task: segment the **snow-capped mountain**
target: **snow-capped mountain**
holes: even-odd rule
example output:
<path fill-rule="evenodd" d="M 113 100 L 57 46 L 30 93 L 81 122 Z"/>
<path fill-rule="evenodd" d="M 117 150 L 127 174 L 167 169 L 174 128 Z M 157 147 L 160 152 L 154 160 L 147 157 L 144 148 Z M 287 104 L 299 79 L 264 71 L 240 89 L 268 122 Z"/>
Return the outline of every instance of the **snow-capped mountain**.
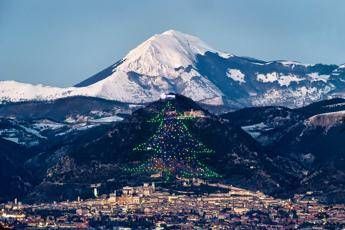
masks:
<path fill-rule="evenodd" d="M 250 58 L 237 56 L 218 51 L 196 37 L 172 30 L 153 36 L 128 53 L 124 58 L 107 68 L 73 87 L 61 88 L 27 84 L 10 81 L 0 82 L 0 101 L 49 100 L 76 95 L 97 97 L 131 103 L 142 103 L 158 100 L 161 94 L 171 92 L 184 95 L 204 104 L 235 108 L 260 105 L 281 105 L 293 107 L 301 106 L 311 102 L 331 97 L 344 96 L 345 92 L 345 70 L 344 66 L 318 64 L 314 65 L 306 65 L 292 61 L 276 61 L 268 62 Z"/>

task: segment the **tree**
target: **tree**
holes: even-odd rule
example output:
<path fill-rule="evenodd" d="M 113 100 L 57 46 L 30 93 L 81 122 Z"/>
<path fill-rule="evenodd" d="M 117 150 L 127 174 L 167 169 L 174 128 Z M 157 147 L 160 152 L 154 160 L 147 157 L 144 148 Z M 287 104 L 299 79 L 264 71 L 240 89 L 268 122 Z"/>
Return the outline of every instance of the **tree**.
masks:
<path fill-rule="evenodd" d="M 188 128 L 184 122 L 185 117 L 178 113 L 172 105 L 170 101 L 167 101 L 165 106 L 161 112 L 156 117 L 149 121 L 159 124 L 158 128 L 154 135 L 149 138 L 146 142 L 138 145 L 133 150 L 137 152 L 144 152 L 149 153 L 147 159 L 132 166 L 126 167 L 125 170 L 129 172 L 138 174 L 145 173 L 161 173 L 165 176 L 177 176 L 187 178 L 210 178 L 219 177 L 219 175 L 202 163 L 199 156 L 203 154 L 212 154 L 215 152 L 208 148 L 202 143 L 193 137 Z"/>

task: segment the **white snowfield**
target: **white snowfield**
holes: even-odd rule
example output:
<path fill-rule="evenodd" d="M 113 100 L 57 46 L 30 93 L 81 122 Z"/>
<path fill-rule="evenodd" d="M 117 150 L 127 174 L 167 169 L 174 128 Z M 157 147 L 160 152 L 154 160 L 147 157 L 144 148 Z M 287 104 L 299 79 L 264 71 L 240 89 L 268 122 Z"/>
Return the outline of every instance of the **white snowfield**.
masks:
<path fill-rule="evenodd" d="M 296 61 L 282 60 L 280 61 L 279 61 L 282 65 L 289 66 L 293 65 L 296 66 L 309 66 L 309 64 L 303 64 L 299 62 Z"/>
<path fill-rule="evenodd" d="M 309 125 L 318 127 L 322 127 L 328 129 L 338 124 L 341 124 L 342 122 L 345 118 L 345 111 L 336 111 L 338 112 L 333 112 L 318 114 L 311 117 L 307 119 L 306 124 Z"/>
<path fill-rule="evenodd" d="M 227 76 L 235 81 L 237 81 L 241 83 L 245 83 L 246 82 L 245 80 L 245 76 L 240 70 L 236 69 L 229 69 L 227 73 Z"/>
<path fill-rule="evenodd" d="M 272 73 L 262 74 L 257 74 L 257 81 L 264 83 L 269 83 L 278 82 L 280 86 L 289 86 L 292 82 L 296 82 L 297 84 L 301 81 L 306 80 L 311 82 L 320 81 L 327 83 L 330 77 L 330 75 L 320 75 L 316 72 L 308 74 L 307 77 L 300 77 L 294 74 L 287 74 L 289 75 L 282 74 L 275 72 L 270 72 Z"/>
<path fill-rule="evenodd" d="M 313 72 L 315 73 L 311 73 L 307 75 L 311 77 L 311 81 L 321 81 L 326 82 L 328 81 L 330 76 L 328 75 L 319 75 L 317 72 Z"/>

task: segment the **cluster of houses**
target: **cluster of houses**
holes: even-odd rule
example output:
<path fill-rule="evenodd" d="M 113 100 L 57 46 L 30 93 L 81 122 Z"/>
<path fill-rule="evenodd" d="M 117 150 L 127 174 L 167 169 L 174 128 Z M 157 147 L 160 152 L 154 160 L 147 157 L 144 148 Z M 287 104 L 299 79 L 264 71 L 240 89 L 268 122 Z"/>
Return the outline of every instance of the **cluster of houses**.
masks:
<path fill-rule="evenodd" d="M 199 226 L 209 228 L 215 227 L 244 226 L 251 227 L 255 226 L 267 229 L 272 228 L 277 229 L 294 228 L 306 224 L 317 227 L 329 224 L 345 227 L 345 205 L 339 205 L 329 206 L 321 205 L 310 193 L 297 195 L 291 199 L 277 199 L 257 191 L 251 191 L 223 184 L 212 184 L 205 181 L 195 179 L 184 186 L 194 186 L 201 185 L 225 189 L 229 192 L 206 193 L 202 195 L 187 194 L 182 191 L 173 193 L 166 189 L 156 187 L 155 183 L 145 183 L 141 186 L 126 186 L 111 194 L 98 196 L 92 199 L 83 200 L 79 198 L 75 201 L 69 201 L 29 205 L 22 204 L 17 201 L 2 205 L 0 216 L 0 223 L 4 224 L 19 223 L 25 226 L 36 227 L 70 227 L 87 228 L 95 221 L 108 227 L 110 223 L 117 227 L 131 223 L 135 224 L 149 222 L 154 227 L 165 226 L 186 227 Z M 50 213 L 57 212 L 56 216 L 52 215 L 42 216 L 42 212 Z"/>

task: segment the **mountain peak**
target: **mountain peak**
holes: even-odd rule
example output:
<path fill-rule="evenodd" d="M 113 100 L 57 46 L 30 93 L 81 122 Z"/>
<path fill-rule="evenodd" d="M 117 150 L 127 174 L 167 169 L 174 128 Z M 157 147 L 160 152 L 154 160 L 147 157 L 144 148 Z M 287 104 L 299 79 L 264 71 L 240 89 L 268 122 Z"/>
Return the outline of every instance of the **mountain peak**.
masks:
<path fill-rule="evenodd" d="M 168 30 L 162 33 L 162 34 L 169 35 L 175 35 L 179 36 L 180 35 L 185 35 L 181 32 L 173 29 L 169 29 L 171 30 Z"/>
<path fill-rule="evenodd" d="M 116 70 L 133 71 L 139 74 L 150 76 L 156 76 L 163 75 L 170 76 L 172 75 L 177 75 L 173 73 L 176 68 L 193 66 L 197 55 L 204 55 L 207 51 L 229 56 L 214 49 L 206 43 L 197 37 L 173 30 L 169 30 L 159 34 L 157 34 L 151 37 L 129 52 L 125 58 L 123 63 Z"/>

